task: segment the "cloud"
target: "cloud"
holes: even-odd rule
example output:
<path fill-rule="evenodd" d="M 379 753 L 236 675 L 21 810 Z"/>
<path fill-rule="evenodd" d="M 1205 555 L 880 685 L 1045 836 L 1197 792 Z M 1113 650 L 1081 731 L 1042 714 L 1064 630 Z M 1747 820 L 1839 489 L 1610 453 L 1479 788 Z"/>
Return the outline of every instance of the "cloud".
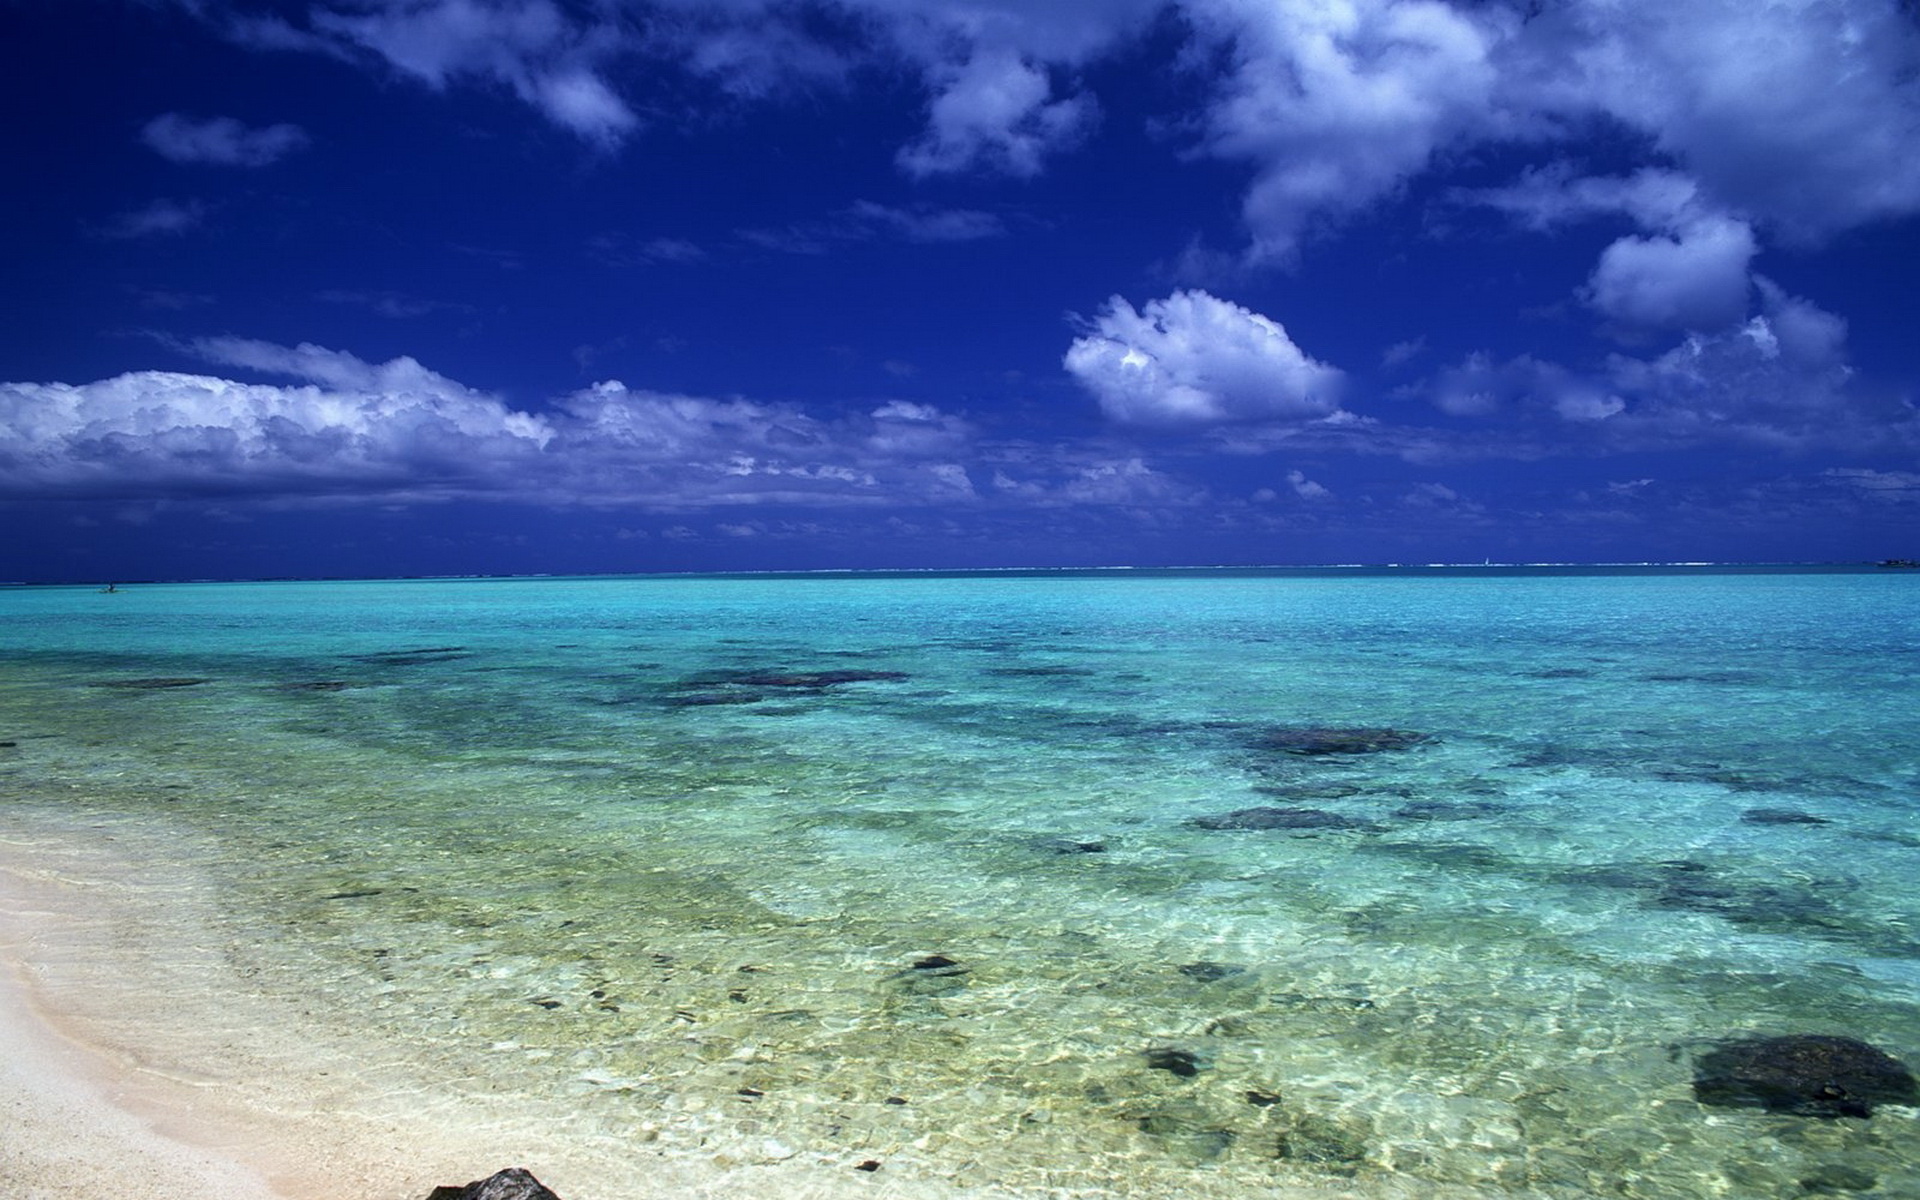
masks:
<path fill-rule="evenodd" d="M 1607 365 L 1612 384 L 1631 400 L 1631 408 L 1620 431 L 1639 440 L 1673 445 L 1705 441 L 1738 442 L 1789 450 L 1825 445 L 1860 450 L 1913 444 L 1919 431 L 1912 409 L 1855 392 L 1851 387 L 1853 372 L 1844 354 L 1845 325 L 1840 319 L 1762 279 L 1762 312 L 1732 331 L 1689 335 L 1679 345 L 1650 361 L 1614 355 Z"/>
<path fill-rule="evenodd" d="M 1300 498 L 1311 501 L 1325 500 L 1332 497 L 1332 492 L 1323 485 L 1306 477 L 1302 471 L 1296 469 L 1288 472 L 1287 479 L 1293 490 Z"/>
<path fill-rule="evenodd" d="M 237 120 L 226 117 L 198 120 L 176 113 L 167 113 L 148 122 L 141 134 L 142 141 L 154 151 L 174 162 L 256 167 L 265 166 L 308 145 L 308 137 L 300 127 L 285 123 L 252 130 Z"/>
<path fill-rule="evenodd" d="M 1907 150 L 1920 136 L 1920 89 L 1913 72 L 1920 55 L 1920 33 L 1900 5 L 1861 0 L 1814 4 L 1757 5 L 1721 0 L 1676 5 L 1640 0 L 1630 4 L 1579 3 L 1549 8 L 1515 47 L 1514 78 L 1532 80 L 1524 93 L 1539 107 L 1568 114 L 1603 114 L 1650 138 L 1654 149 L 1700 181 L 1715 202 L 1753 215 L 1794 237 L 1814 238 L 1920 208 L 1920 164 Z"/>
<path fill-rule="evenodd" d="M 343 392 L 397 396 L 429 396 L 460 404 L 482 401 L 482 395 L 425 368 L 411 357 L 403 356 L 382 364 L 370 364 L 353 355 L 306 343 L 290 347 L 253 339 L 224 336 L 195 339 L 178 345 L 181 349 L 208 362 L 297 379 Z"/>
<path fill-rule="evenodd" d="M 1332 228 L 1399 192 L 1428 170 L 1486 146 L 1521 147 L 1534 157 L 1554 147 L 1584 147 L 1596 129 L 1625 132 L 1618 144 L 1647 168 L 1687 180 L 1702 210 L 1749 223 L 1759 237 L 1811 240 L 1920 209 L 1920 31 L 1902 6 L 1882 0 L 1757 5 L 1736 0 L 1562 0 L 1548 4 L 1392 0 L 841 0 L 828 6 L 770 0 L 328 0 L 300 21 L 275 14 L 260 0 L 193 6 L 243 45 L 375 61 L 438 90 L 474 81 L 502 86 L 556 124 L 603 148 L 638 132 L 641 120 L 622 94 L 657 79 L 702 81 L 732 103 L 774 103 L 881 73 L 918 79 L 925 99 L 925 126 L 896 152 L 900 169 L 916 179 L 974 171 L 1033 177 L 1092 133 L 1102 111 L 1087 70 L 1156 32 L 1186 43 L 1156 66 L 1188 73 L 1192 108 L 1153 116 L 1191 149 L 1248 170 L 1242 210 L 1251 261 L 1287 262 L 1316 229 Z M 1662 222 L 1639 218 L 1645 232 L 1673 234 Z"/>
<path fill-rule="evenodd" d="M 922 205 L 902 209 L 862 200 L 823 219 L 798 222 L 779 228 L 740 229 L 737 236 L 751 245 L 783 253 L 810 255 L 827 254 L 837 245 L 895 239 L 920 244 L 959 243 L 1003 236 L 1008 232 L 1003 221 L 993 214 L 971 209 L 945 209 Z"/>
<path fill-rule="evenodd" d="M 980 47 L 963 62 L 938 66 L 928 74 L 932 97 L 925 134 L 899 152 L 897 160 L 906 173 L 918 177 L 952 174 L 979 169 L 1028 178 L 1041 174 L 1046 158 L 1078 143 L 1090 131 L 1098 116 L 1098 104 L 1085 93 L 1055 101 L 1047 68 L 1006 47 Z"/>
<path fill-rule="evenodd" d="M 824 419 L 793 405 L 659 393 L 606 381 L 558 398 L 542 413 L 517 409 L 402 356 L 379 364 L 311 343 L 288 346 L 233 336 L 168 343 L 211 364 L 292 384 L 246 382 L 203 374 L 143 370 L 88 384 L 0 383 L 0 495 L 47 497 L 130 498 L 233 496 L 289 502 L 422 501 L 470 496 L 557 505 L 635 506 L 664 511 L 769 503 L 862 507 L 976 501 L 969 462 L 981 454 L 975 429 L 963 418 L 928 405 L 893 400 L 866 411 Z"/>
<path fill-rule="evenodd" d="M 1920 502 L 1920 473 L 1909 471 L 1884 471 L 1860 468 L 1853 469 L 1838 468 L 1825 471 L 1825 476 L 1879 503 L 1896 504 Z"/>
<path fill-rule="evenodd" d="M 915 242 L 957 242 L 978 240 L 1002 236 L 1007 232 L 1004 223 L 995 215 L 974 210 L 919 207 L 905 210 L 862 200 L 853 205 L 852 213 L 856 218 L 892 232 L 905 240 Z"/>
<path fill-rule="evenodd" d="M 359 363 L 360 379 L 387 378 L 399 386 L 379 391 L 322 386 L 276 387 L 173 372 L 141 371 L 86 385 L 0 383 L 0 460 L 5 491 L 18 496 L 146 497 L 229 495 L 318 496 L 340 494 L 425 497 L 504 474 L 537 458 L 553 434 L 545 422 L 422 371 L 409 359 L 380 367 Z M 349 364 L 339 363 L 334 374 L 355 375 Z"/>
<path fill-rule="evenodd" d="M 1176 292 L 1137 311 L 1121 297 L 1112 297 L 1086 335 L 1074 340 L 1063 361 L 1067 371 L 1097 398 L 1108 418 L 1127 424 L 1174 426 L 1239 421 L 1305 421 L 1337 413 L 1342 372 L 1305 356 L 1276 321 L 1196 290 Z"/>
<path fill-rule="evenodd" d="M 1552 413 L 1567 421 L 1585 422 L 1601 421 L 1618 414 L 1626 403 L 1603 386 L 1557 364 L 1524 355 L 1499 364 L 1484 354 L 1472 354 L 1458 365 L 1439 372 L 1430 396 L 1439 409 L 1455 417 L 1484 417 L 1510 413 L 1516 406 Z"/>
<path fill-rule="evenodd" d="M 1350 3 L 1276 4 L 1255 0 L 1216 0 L 1183 6 L 1199 40 L 1232 63 L 1204 114 L 1206 147 L 1213 156 L 1250 163 L 1256 174 L 1242 205 L 1255 261 L 1287 261 L 1314 224 L 1364 209 L 1425 169 L 1442 147 L 1463 136 L 1502 132 L 1509 123 L 1499 111 L 1496 48 L 1519 24 L 1514 12 L 1497 6 L 1461 10 L 1429 0 L 1358 0 Z"/>
<path fill-rule="evenodd" d="M 1395 343 L 1382 352 L 1381 365 L 1390 370 L 1402 366 L 1426 352 L 1427 348 L 1427 340 L 1424 335 L 1416 338 Z"/>
<path fill-rule="evenodd" d="M 1749 264 L 1758 249 L 1751 230 L 1745 223 L 1724 218 L 1704 218 L 1686 223 L 1675 236 L 1625 237 L 1607 247 L 1588 283 L 1587 298 L 1594 308 L 1615 322 L 1644 329 L 1718 330 L 1741 321 L 1748 312 Z"/>
<path fill-rule="evenodd" d="M 1527 227 L 1544 234 L 1576 221 L 1623 215 L 1645 230 L 1645 236 L 1624 236 L 1609 244 L 1581 292 L 1582 298 L 1629 339 L 1660 331 L 1714 331 L 1732 326 L 1747 318 L 1753 284 L 1748 270 L 1760 247 L 1752 224 L 1715 208 L 1695 179 L 1669 169 L 1647 168 L 1622 177 L 1581 177 L 1566 162 L 1528 172 L 1512 185 L 1458 194 L 1459 198 L 1506 212 Z"/>
<path fill-rule="evenodd" d="M 598 61 L 617 47 L 621 36 L 613 26 L 576 25 L 550 0 L 412 0 L 404 5 L 387 0 L 349 13 L 327 8 L 316 9 L 310 18 L 317 35 L 373 53 L 394 69 L 440 91 L 456 80 L 473 79 L 502 84 L 553 122 L 592 143 L 610 148 L 639 128 L 639 119 L 601 75 Z"/>
<path fill-rule="evenodd" d="M 1818 448 L 1854 453 L 1910 452 L 1920 445 L 1920 414 L 1908 400 L 1860 386 L 1848 361 L 1844 320 L 1756 275 L 1759 312 L 1732 327 L 1689 334 L 1663 352 L 1646 358 L 1614 353 L 1595 368 L 1582 370 L 1524 355 L 1501 362 L 1477 353 L 1427 380 L 1421 389 L 1442 412 L 1465 419 L 1501 417 L 1505 436 L 1518 439 L 1503 453 L 1529 455 L 1669 450 L 1702 446 L 1740 446 L 1796 453 Z"/>
<path fill-rule="evenodd" d="M 1536 232 L 1550 232 L 1575 221 L 1613 214 L 1625 214 L 1646 230 L 1672 230 L 1711 211 L 1696 180 L 1668 168 L 1643 168 L 1625 176 L 1605 177 L 1581 176 L 1572 163 L 1562 161 L 1526 171 L 1510 185 L 1457 192 L 1457 199 L 1501 210 Z"/>
<path fill-rule="evenodd" d="M 704 260 L 707 256 L 706 252 L 696 244 L 684 239 L 672 238 L 653 238 L 639 248 L 639 254 L 646 261 L 657 263 L 688 264 Z"/>
<path fill-rule="evenodd" d="M 181 202 L 168 199 L 158 199 L 141 208 L 120 214 L 98 229 L 102 236 L 118 239 L 135 239 L 156 236 L 170 236 L 182 234 L 200 224 L 206 215 L 206 206 L 198 201 Z"/>

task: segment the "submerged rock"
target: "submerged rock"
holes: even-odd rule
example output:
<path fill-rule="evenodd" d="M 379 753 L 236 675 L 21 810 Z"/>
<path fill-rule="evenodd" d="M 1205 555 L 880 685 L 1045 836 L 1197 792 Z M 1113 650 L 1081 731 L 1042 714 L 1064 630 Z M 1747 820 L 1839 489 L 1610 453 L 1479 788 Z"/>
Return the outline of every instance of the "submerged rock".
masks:
<path fill-rule="evenodd" d="M 907 969 L 895 972 L 889 978 L 898 989 L 906 995 L 934 999 L 959 995 L 967 986 L 968 967 L 944 955 L 935 953 L 918 958 Z"/>
<path fill-rule="evenodd" d="M 1374 827 L 1368 822 L 1316 809 L 1292 807 L 1256 806 L 1219 815 L 1193 818 L 1189 823 L 1198 828 L 1210 830 L 1343 829 L 1366 829 Z"/>
<path fill-rule="evenodd" d="M 1695 1060 L 1694 1093 L 1699 1103 L 1722 1107 L 1758 1107 L 1768 1111 L 1820 1117 L 1870 1117 L 1876 1104 L 1911 1104 L 1920 1099 L 1915 1078 L 1901 1061 L 1869 1044 L 1845 1037 L 1802 1034 L 1724 1042 Z"/>
<path fill-rule="evenodd" d="M 560 1200 L 557 1194 L 544 1186 L 529 1172 L 522 1168 L 515 1167 L 505 1169 L 485 1179 L 472 1182 L 463 1186 L 445 1185 L 434 1188 L 426 1200 Z"/>
<path fill-rule="evenodd" d="M 1878 1186 L 1879 1178 L 1871 1172 L 1845 1163 L 1824 1164 L 1799 1180 L 1800 1187 L 1807 1192 L 1818 1195 L 1829 1195 L 1847 1192 L 1867 1192 Z"/>
<path fill-rule="evenodd" d="M 1823 825 L 1832 824 L 1829 819 L 1796 810 L 1773 808 L 1754 808 L 1743 813 L 1741 819 L 1745 823 L 1765 825 Z"/>
<path fill-rule="evenodd" d="M 386 651 L 350 656 L 355 661 L 376 665 L 399 666 L 424 665 L 458 660 L 472 656 L 473 652 L 463 646 L 445 646 Z"/>
<path fill-rule="evenodd" d="M 1104 841 L 1079 839 L 1066 837 L 1052 837 L 1040 839 L 1034 844 L 1036 849 L 1059 856 L 1073 856 L 1105 853 L 1108 847 Z"/>
<path fill-rule="evenodd" d="M 1267 731 L 1258 738 L 1259 747 L 1302 756 L 1347 755 L 1406 750 L 1433 740 L 1429 734 L 1383 727 L 1279 727 Z"/>
<path fill-rule="evenodd" d="M 1166 1071 L 1178 1077 L 1190 1078 L 1195 1076 L 1208 1065 L 1200 1055 L 1192 1051 L 1175 1047 L 1158 1046 L 1147 1049 L 1144 1054 L 1148 1068 Z"/>
<path fill-rule="evenodd" d="M 1176 970 L 1183 975 L 1201 982 L 1215 982 L 1246 975 L 1250 969 L 1245 966 L 1207 961 L 1199 961 L 1178 966 Z"/>
<path fill-rule="evenodd" d="M 1771 931 L 1788 931 L 1857 940 L 1876 946 L 1885 940 L 1888 931 L 1876 928 L 1836 904 L 1829 894 L 1843 892 L 1849 886 L 1842 880 L 1788 880 L 1779 882 L 1743 877 L 1691 860 L 1670 860 L 1657 863 L 1625 863 L 1576 868 L 1549 875 L 1557 882 L 1611 888 L 1636 893 L 1642 904 L 1658 910 L 1706 913 L 1747 928 Z"/>
<path fill-rule="evenodd" d="M 1348 1175 L 1355 1173 L 1367 1157 L 1367 1144 L 1363 1131 L 1338 1120 L 1309 1113 L 1290 1114 L 1287 1124 L 1279 1131 L 1274 1144 L 1275 1157 L 1311 1166 L 1337 1174 Z"/>

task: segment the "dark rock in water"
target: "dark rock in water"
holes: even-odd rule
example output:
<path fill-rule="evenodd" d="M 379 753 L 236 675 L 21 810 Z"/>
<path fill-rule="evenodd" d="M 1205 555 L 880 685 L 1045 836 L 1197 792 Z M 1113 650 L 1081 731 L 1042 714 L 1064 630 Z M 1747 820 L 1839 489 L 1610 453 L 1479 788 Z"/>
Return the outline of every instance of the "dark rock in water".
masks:
<path fill-rule="evenodd" d="M 893 985 L 905 995 L 929 999 L 957 996 L 963 993 L 967 985 L 968 968 L 957 961 L 939 953 L 918 958 L 907 969 L 895 972 L 889 978 Z"/>
<path fill-rule="evenodd" d="M 1342 829 L 1372 829 L 1371 823 L 1320 810 L 1305 808 L 1259 806 L 1234 811 L 1223 815 L 1193 818 L 1189 823 L 1199 828 L 1210 830 Z"/>
<path fill-rule="evenodd" d="M 1346 755 L 1410 749 L 1431 740 L 1431 735 L 1389 728 L 1355 727 L 1281 727 L 1269 730 L 1259 737 L 1257 744 L 1263 748 L 1301 756 Z"/>
<path fill-rule="evenodd" d="M 1248 974 L 1248 968 L 1242 965 L 1224 964 L 1208 961 L 1200 961 L 1182 965 L 1176 968 L 1181 974 L 1202 982 L 1215 982 Z"/>
<path fill-rule="evenodd" d="M 1694 672 L 1666 672 L 1645 674 L 1640 677 L 1643 681 L 1655 682 L 1730 684 L 1744 684 L 1762 682 L 1761 677 L 1755 673 L 1735 670 L 1707 670 Z"/>
<path fill-rule="evenodd" d="M 485 1179 L 472 1182 L 463 1186 L 438 1186 L 429 1194 L 426 1200 L 560 1200 L 557 1194 L 544 1186 L 529 1172 L 522 1168 L 515 1167 L 505 1169 Z"/>
<path fill-rule="evenodd" d="M 447 646 L 388 651 L 349 656 L 355 661 L 376 665 L 400 666 L 425 665 L 456 660 L 471 657 L 473 652 L 462 646 Z"/>
<path fill-rule="evenodd" d="M 163 690 L 190 687 L 212 681 L 206 678 L 188 677 L 152 677 L 120 680 L 99 681 L 91 685 L 95 687 L 128 690 Z"/>
<path fill-rule="evenodd" d="M 1173 1047 L 1152 1047 L 1143 1052 L 1149 1068 L 1166 1071 L 1180 1077 L 1187 1078 L 1195 1076 L 1207 1065 L 1199 1055 L 1191 1051 Z"/>
<path fill-rule="evenodd" d="M 1826 825 L 1831 823 L 1829 819 L 1796 810 L 1771 808 L 1755 808 L 1743 813 L 1741 820 L 1746 823 L 1764 825 Z"/>
<path fill-rule="evenodd" d="M 337 680 L 324 680 L 320 681 L 302 681 L 279 684 L 280 691 L 337 692 L 360 686 L 350 682 Z"/>
<path fill-rule="evenodd" d="M 1695 1061 L 1694 1093 L 1699 1103 L 1723 1107 L 1758 1107 L 1768 1111 L 1819 1117 L 1870 1117 L 1876 1103 L 1911 1104 L 1920 1099 L 1914 1077 L 1899 1060 L 1871 1045 L 1850 1038 L 1822 1035 L 1792 1035 L 1724 1042 Z"/>
<path fill-rule="evenodd" d="M 1176 1160 L 1196 1166 L 1217 1160 L 1231 1149 L 1237 1137 L 1234 1130 L 1219 1123 L 1218 1116 L 1197 1099 L 1188 1096 L 1135 1111 L 1134 1119 L 1139 1129 L 1153 1138 Z"/>
<path fill-rule="evenodd" d="M 1879 1178 L 1871 1172 L 1850 1165 L 1837 1163 L 1824 1165 L 1799 1180 L 1800 1188 L 1809 1193 L 1819 1195 L 1869 1191 L 1878 1186 Z"/>
<path fill-rule="evenodd" d="M 1365 1140 L 1358 1131 L 1336 1120 L 1309 1114 L 1297 1114 L 1278 1135 L 1275 1145 L 1276 1158 L 1308 1164 L 1339 1174 L 1352 1174 L 1364 1161 L 1367 1153 Z"/>
<path fill-rule="evenodd" d="M 1060 856 L 1084 855 L 1105 853 L 1108 847 L 1104 841 L 1076 839 L 1061 837 L 1043 839 L 1036 843 L 1036 848 Z"/>

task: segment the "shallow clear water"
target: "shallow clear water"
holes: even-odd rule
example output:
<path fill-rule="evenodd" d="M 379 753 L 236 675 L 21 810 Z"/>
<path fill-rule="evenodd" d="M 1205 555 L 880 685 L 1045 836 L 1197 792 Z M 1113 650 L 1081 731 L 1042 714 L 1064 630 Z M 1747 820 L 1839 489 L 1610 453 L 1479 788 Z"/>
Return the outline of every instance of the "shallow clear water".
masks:
<path fill-rule="evenodd" d="M 1334 1182 L 1354 1195 L 1801 1195 L 1812 1179 L 1920 1197 L 1920 1120 L 1906 1107 L 1841 1121 L 1696 1104 L 1690 1058 L 1712 1040 L 1745 1033 L 1843 1033 L 1920 1061 L 1920 579 L 1906 573 L 1220 573 L 289 583 L 0 591 L 0 800 L 10 808 L 184 827 L 211 836 L 233 955 L 250 976 L 415 1046 L 423 1072 L 567 1100 L 595 1136 L 641 1129 L 654 1150 L 872 1156 L 894 1172 L 1020 1188 L 1252 1196 L 1289 1182 Z M 1425 734 L 1406 747 L 1301 756 L 1266 741 L 1275 728 L 1359 727 Z M 1292 810 L 1298 829 L 1207 828 L 1207 819 L 1257 806 Z"/>

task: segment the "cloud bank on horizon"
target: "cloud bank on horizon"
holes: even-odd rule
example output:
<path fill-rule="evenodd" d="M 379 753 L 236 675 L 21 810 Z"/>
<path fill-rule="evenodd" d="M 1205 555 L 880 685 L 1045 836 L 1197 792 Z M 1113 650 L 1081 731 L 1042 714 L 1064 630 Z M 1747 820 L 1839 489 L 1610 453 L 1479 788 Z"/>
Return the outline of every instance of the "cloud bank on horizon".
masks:
<path fill-rule="evenodd" d="M 1920 19 L 1896 0 L 1805 3 L 1371 0 L 361 0 L 289 6 L 244 0 L 126 0 L 242 57 L 303 65 L 361 104 L 451 113 L 480 156 L 532 132 L 501 117 L 513 108 L 570 147 L 577 174 L 554 188 L 729 187 L 728 155 L 792 155 L 786 176 L 821 202 L 810 212 L 715 199 L 743 212 L 726 238 L 640 223 L 583 240 L 624 270 L 729 275 L 746 348 L 796 291 L 778 272 L 899 253 L 902 272 L 937 271 L 932 254 L 1006 253 L 1045 263 L 1051 239 L 1114 223 L 1104 267 L 1061 267 L 1049 329 L 1012 365 L 982 347 L 980 371 L 949 387 L 899 354 L 886 369 L 914 388 L 769 388 L 759 376 L 709 389 L 559 378 L 530 390 L 439 365 L 442 345 L 369 353 L 315 317 L 275 312 L 277 339 L 227 313 L 211 322 L 179 284 L 147 289 L 181 301 L 131 339 L 164 361 L 132 369 L 0 385 L 0 499 L 79 503 L 254 497 L 283 506 L 485 501 L 667 513 L 913 510 L 991 522 L 1102 505 L 1154 536 L 1183 523 L 1264 540 L 1287 530 L 1432 532 L 1443 508 L 1475 539 L 1499 524 L 1561 530 L 1569 547 L 1609 522 L 1652 522 L 1649 497 L 1723 525 L 1834 520 L 1909 504 L 1920 441 L 1913 362 L 1888 358 L 1889 326 L 1913 319 L 1824 266 L 1861 239 L 1914 239 L 1920 184 Z M 353 132 L 309 100 L 199 87 L 147 115 L 124 140 L 170 188 L 78 222 L 77 246 L 184 252 L 264 187 L 316 209 L 331 202 L 331 179 L 288 180 Z M 483 304 L 408 297 L 445 284 L 372 278 L 305 288 L 388 316 L 485 322 Z M 817 128 L 814 143 L 727 141 L 755 121 L 821 109 L 880 113 L 906 99 L 897 120 Z M 1554 501 L 1540 488 L 1500 510 L 1462 500 L 1546 461 L 1592 464 Z M 1424 255 L 1448 255 L 1459 271 L 1369 295 L 1365 272 Z M 915 356 L 954 358 L 967 326 L 930 300 Z M 824 162 L 849 144 L 876 166 L 834 198 Z M 1136 169 L 1108 146 L 1121 135 L 1163 157 Z M 1152 209 L 1158 245 L 1118 223 L 1129 208 Z M 1481 246 L 1526 265 L 1493 283 Z M 584 371 L 601 353 L 583 328 L 574 357 Z M 637 333 L 614 333 L 605 344 L 630 355 Z"/>

